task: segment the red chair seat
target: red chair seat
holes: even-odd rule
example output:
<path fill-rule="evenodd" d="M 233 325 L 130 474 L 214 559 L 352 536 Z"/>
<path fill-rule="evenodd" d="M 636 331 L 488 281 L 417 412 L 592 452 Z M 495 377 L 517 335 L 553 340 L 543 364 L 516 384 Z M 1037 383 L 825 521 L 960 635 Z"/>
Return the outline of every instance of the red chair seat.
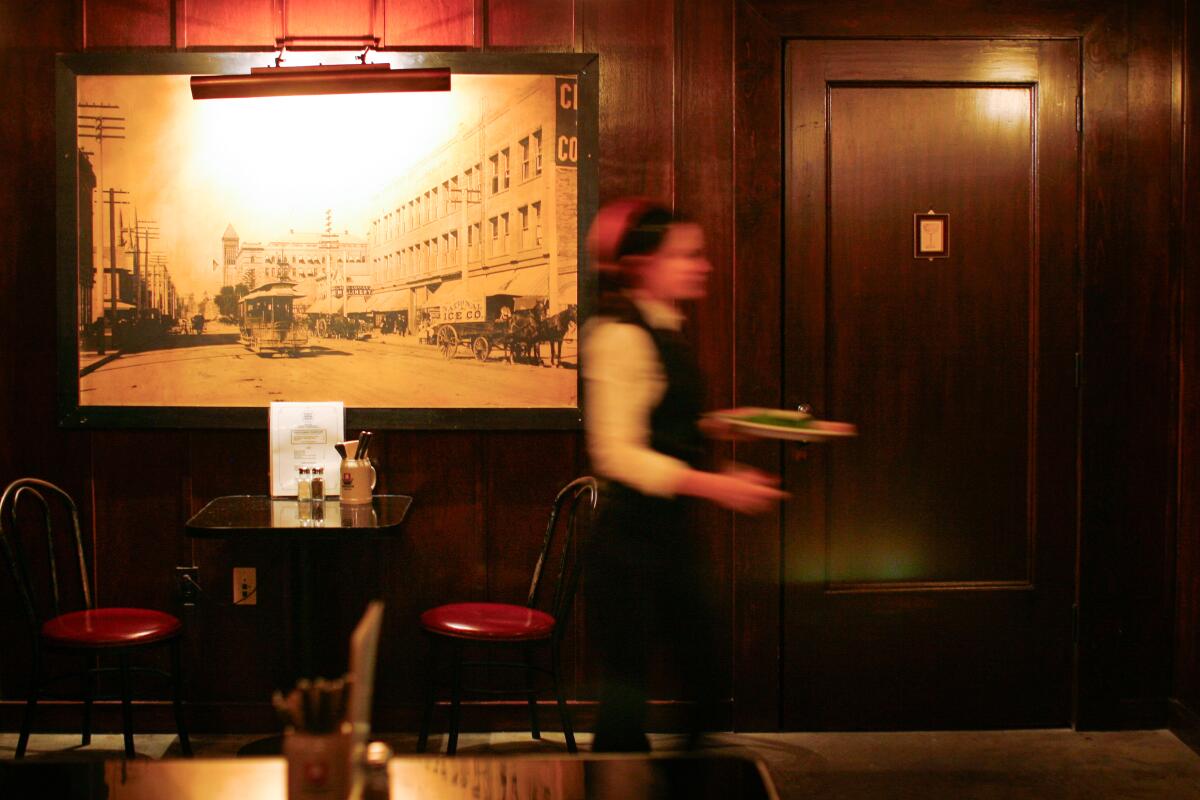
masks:
<path fill-rule="evenodd" d="M 53 644 L 70 647 L 97 647 L 146 644 L 167 639 L 179 634 L 182 629 L 182 622 L 175 616 L 154 610 L 137 608 L 101 608 L 90 610 L 67 613 L 45 621 L 41 630 L 46 641 Z"/>
<path fill-rule="evenodd" d="M 419 620 L 424 629 L 435 634 L 463 639 L 493 641 L 528 641 L 548 638 L 554 630 L 555 620 L 550 614 L 526 606 L 495 603 L 470 602 L 442 605 L 423 612 Z"/>

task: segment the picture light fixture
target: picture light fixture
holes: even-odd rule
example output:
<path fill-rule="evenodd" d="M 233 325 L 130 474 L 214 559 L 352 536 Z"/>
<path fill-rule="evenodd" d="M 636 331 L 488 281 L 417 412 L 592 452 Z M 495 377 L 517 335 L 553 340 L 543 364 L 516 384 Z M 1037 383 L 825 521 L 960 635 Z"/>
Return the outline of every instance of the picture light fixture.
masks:
<path fill-rule="evenodd" d="M 281 66 L 251 68 L 250 74 L 236 74 L 192 76 L 190 81 L 193 100 L 209 99 L 361 93 L 450 91 L 451 73 L 449 68 L 394 69 L 388 64 L 360 64 L 285 67 Z"/>

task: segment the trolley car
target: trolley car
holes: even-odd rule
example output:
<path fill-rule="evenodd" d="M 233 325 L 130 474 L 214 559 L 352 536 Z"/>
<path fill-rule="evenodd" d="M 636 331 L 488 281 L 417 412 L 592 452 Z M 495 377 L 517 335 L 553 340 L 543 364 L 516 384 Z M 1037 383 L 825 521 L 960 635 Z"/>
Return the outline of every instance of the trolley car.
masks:
<path fill-rule="evenodd" d="M 281 280 L 263 284 L 239 300 L 239 330 L 241 344 L 253 352 L 269 356 L 275 353 L 282 353 L 294 356 L 299 355 L 308 345 L 308 333 L 306 325 L 295 318 L 293 307 L 295 299 L 305 296 L 296 290 L 297 285 L 294 281 Z"/>

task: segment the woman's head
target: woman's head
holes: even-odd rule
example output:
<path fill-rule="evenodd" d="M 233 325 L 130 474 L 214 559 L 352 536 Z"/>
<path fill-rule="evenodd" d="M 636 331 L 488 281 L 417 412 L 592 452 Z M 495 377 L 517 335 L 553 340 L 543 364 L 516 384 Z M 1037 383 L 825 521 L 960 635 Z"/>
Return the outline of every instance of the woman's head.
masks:
<path fill-rule="evenodd" d="M 697 299 L 705 296 L 707 280 L 711 267 L 706 256 L 703 230 L 698 224 L 678 217 L 663 205 L 641 198 L 628 198 L 609 203 L 600 210 L 589 234 L 589 246 L 600 276 L 602 293 L 620 290 L 648 296 L 665 301 Z"/>

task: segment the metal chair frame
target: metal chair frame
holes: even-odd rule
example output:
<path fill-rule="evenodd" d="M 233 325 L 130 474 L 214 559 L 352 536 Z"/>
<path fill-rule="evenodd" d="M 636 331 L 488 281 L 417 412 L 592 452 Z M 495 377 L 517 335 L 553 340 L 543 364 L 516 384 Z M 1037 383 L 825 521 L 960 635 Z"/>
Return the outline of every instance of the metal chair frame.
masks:
<path fill-rule="evenodd" d="M 495 695 L 525 694 L 528 703 L 532 738 L 541 739 L 534 673 L 550 675 L 568 751 L 574 754 L 577 750 L 570 714 L 562 690 L 560 668 L 561 644 L 581 571 L 579 553 L 572 559 L 577 527 L 577 513 L 584 495 L 589 496 L 589 506 L 594 512 L 598 498 L 597 480 L 586 475 L 569 482 L 555 497 L 539 556 L 535 566 L 525 607 L 536 608 L 541 579 L 551 553 L 559 520 L 569 503 L 554 591 L 549 612 L 555 623 L 549 637 L 527 641 L 463 639 L 425 631 L 435 645 L 438 640 L 447 640 L 452 648 L 450 723 L 447 755 L 456 754 L 459 730 L 461 694 L 465 691 L 476 694 Z M 525 670 L 525 685 L 523 690 L 490 689 L 464 686 L 462 682 L 463 667 L 497 667 Z M 521 647 L 523 661 L 463 661 L 463 651 L 466 646 Z M 417 748 L 417 752 L 426 752 L 436 692 L 436 669 L 430 668 Z M 548 645 L 550 649 L 550 668 L 534 664 L 533 650 Z"/>
<path fill-rule="evenodd" d="M 42 625 L 63 613 L 55 545 L 55 530 L 48 496 L 55 498 L 69 511 L 84 608 L 79 610 L 95 610 L 88 573 L 77 506 L 68 493 L 54 484 L 35 478 L 24 478 L 11 482 L 0 497 L 0 547 L 17 587 L 29 626 L 32 652 L 29 689 L 15 757 L 24 758 L 38 702 L 44 686 L 73 678 L 83 678 L 82 746 L 90 744 L 93 700 L 110 698 L 96 696 L 97 676 L 115 673 L 119 679 L 119 696 L 122 706 L 124 748 L 127 758 L 135 755 L 132 728 L 132 698 L 129 673 L 152 673 L 169 679 L 172 684 L 174 713 L 182 753 L 190 757 L 192 751 L 183 717 L 180 633 L 150 642 L 130 645 L 85 645 L 73 646 L 43 641 Z M 25 548 L 18 534 L 17 512 L 20 501 L 27 496 L 40 505 L 46 541 L 47 564 L 52 600 L 49 615 L 39 613 L 25 556 Z M 42 677 L 42 650 L 82 653 L 84 664 L 82 672 Z M 128 657 L 133 652 L 163 645 L 170 646 L 171 672 L 131 664 Z M 112 652 L 119 662 L 117 667 L 98 667 L 99 652 Z"/>

